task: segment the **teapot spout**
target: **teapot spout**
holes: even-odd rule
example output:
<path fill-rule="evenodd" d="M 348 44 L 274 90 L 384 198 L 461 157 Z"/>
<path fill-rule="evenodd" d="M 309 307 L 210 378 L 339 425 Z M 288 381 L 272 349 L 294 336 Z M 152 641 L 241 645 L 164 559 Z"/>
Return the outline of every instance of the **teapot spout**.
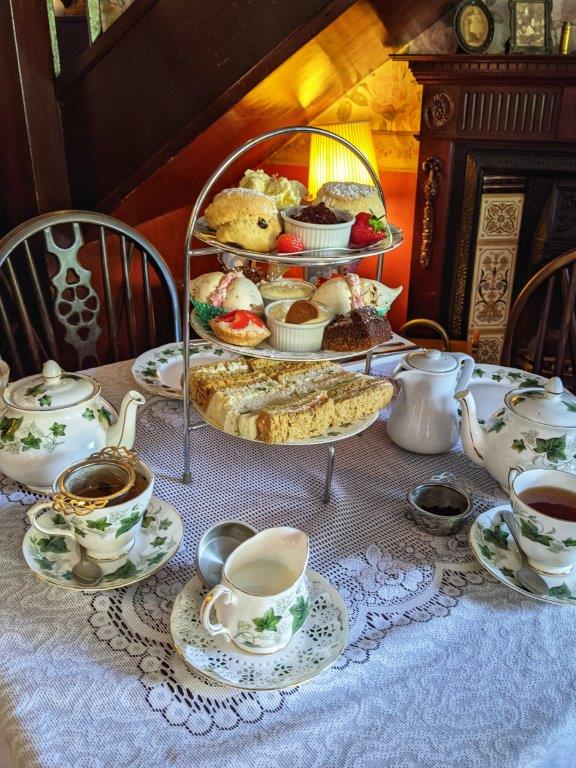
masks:
<path fill-rule="evenodd" d="M 454 396 L 460 403 L 462 412 L 462 420 L 461 435 L 463 447 L 466 454 L 472 461 L 480 466 L 485 466 L 485 443 L 486 433 L 478 421 L 477 416 L 475 402 L 473 396 L 469 390 L 463 390 L 456 393 Z"/>
<path fill-rule="evenodd" d="M 125 394 L 121 406 L 117 423 L 107 431 L 106 440 L 106 446 L 124 447 L 130 450 L 133 446 L 135 437 L 136 417 L 137 408 L 145 403 L 145 399 L 137 390 L 131 390 Z"/>

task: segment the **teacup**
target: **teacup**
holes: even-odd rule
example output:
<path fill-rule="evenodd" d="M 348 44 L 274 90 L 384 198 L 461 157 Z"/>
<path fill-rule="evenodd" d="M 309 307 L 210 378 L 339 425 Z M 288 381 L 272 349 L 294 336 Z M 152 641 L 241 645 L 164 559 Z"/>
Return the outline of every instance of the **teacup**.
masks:
<path fill-rule="evenodd" d="M 524 471 L 520 468 L 511 468 L 508 478 L 510 497 L 514 515 L 515 531 L 522 549 L 526 555 L 530 565 L 539 571 L 553 575 L 562 575 L 570 572 L 576 563 L 576 520 L 561 519 L 545 513 L 535 508 L 521 498 L 522 494 L 532 490 L 532 495 L 539 489 L 552 489 L 576 494 L 576 475 L 559 470 L 537 469 Z"/>
<path fill-rule="evenodd" d="M 200 619 L 205 629 L 212 635 L 222 635 L 247 653 L 260 654 L 274 653 L 285 647 L 297 631 L 303 626 L 310 609 L 305 573 L 308 557 L 308 536 L 299 530 L 288 527 L 278 527 L 262 531 L 238 546 L 227 559 L 223 568 L 221 582 L 212 589 L 204 599 L 200 612 Z M 210 619 L 211 610 L 214 605 L 219 624 L 213 624 Z"/>
<path fill-rule="evenodd" d="M 116 562 L 125 557 L 134 545 L 135 537 L 141 526 L 144 514 L 150 503 L 154 484 L 153 472 L 147 464 L 140 460 L 135 465 L 128 478 L 136 479 L 137 485 L 131 485 L 124 494 L 112 492 L 107 501 L 87 496 L 76 505 L 63 504 L 61 494 L 63 477 L 82 464 L 65 469 L 54 483 L 54 495 L 52 499 L 36 503 L 27 512 L 32 526 L 42 533 L 52 536 L 65 536 L 73 539 L 84 546 L 89 557 L 102 563 L 111 561 Z M 52 516 L 39 516 L 44 510 L 52 510 Z"/>

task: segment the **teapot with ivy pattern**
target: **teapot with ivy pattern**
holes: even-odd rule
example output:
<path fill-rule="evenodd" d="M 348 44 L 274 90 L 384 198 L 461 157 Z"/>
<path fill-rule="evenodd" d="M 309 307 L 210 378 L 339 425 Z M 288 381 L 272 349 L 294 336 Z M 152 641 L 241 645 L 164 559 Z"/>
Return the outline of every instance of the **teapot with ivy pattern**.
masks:
<path fill-rule="evenodd" d="M 544 390 L 540 387 L 514 389 L 506 394 L 504 406 L 498 410 L 481 426 L 477 418 L 473 395 L 467 390 L 457 392 L 455 396 L 462 405 L 462 421 L 461 434 L 464 451 L 476 464 L 483 466 L 500 484 L 504 490 L 508 491 L 508 475 L 512 466 L 524 469 L 555 469 L 576 473 L 576 397 L 564 389 L 561 379 L 553 376 L 546 384 Z"/>
<path fill-rule="evenodd" d="M 35 491 L 50 493 L 55 479 L 63 469 L 108 446 L 131 448 L 134 442 L 137 407 L 145 402 L 144 397 L 134 389 L 125 394 L 118 417 L 112 406 L 102 397 L 100 384 L 89 375 L 63 372 L 57 362 L 49 360 L 44 365 L 41 374 L 24 378 L 7 386 L 0 400 L 0 472 Z"/>

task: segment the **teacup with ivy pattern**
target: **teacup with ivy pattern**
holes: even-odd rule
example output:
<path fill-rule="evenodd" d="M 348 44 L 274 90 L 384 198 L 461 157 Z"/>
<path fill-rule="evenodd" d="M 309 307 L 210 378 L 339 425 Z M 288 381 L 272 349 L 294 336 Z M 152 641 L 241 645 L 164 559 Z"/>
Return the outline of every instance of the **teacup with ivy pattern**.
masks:
<path fill-rule="evenodd" d="M 58 502 L 59 479 L 69 470 L 64 470 L 54 483 L 55 496 L 50 500 L 38 502 L 28 510 L 28 516 L 33 527 L 44 534 L 70 537 L 84 546 L 90 558 L 101 561 L 115 561 L 125 556 L 133 547 L 135 538 L 141 526 L 143 517 L 150 503 L 154 484 L 154 474 L 148 465 L 139 459 L 135 467 L 136 476 L 143 477 L 142 488 L 136 495 L 128 493 L 126 500 L 111 501 L 104 506 L 98 506 L 87 511 L 81 507 L 64 506 Z M 49 515 L 40 513 L 49 510 Z M 67 525 L 68 529 L 63 528 L 63 524 Z"/>
<path fill-rule="evenodd" d="M 264 530 L 244 542 L 231 553 L 224 564 L 221 583 L 215 586 L 204 599 L 200 612 L 200 619 L 205 629 L 212 635 L 222 635 L 246 652 L 256 654 L 268 654 L 281 650 L 304 625 L 310 609 L 308 589 L 305 573 L 308 557 L 308 535 L 292 527 L 278 527 Z M 212 623 L 210 615 L 213 606 L 216 610 L 217 624 Z"/>

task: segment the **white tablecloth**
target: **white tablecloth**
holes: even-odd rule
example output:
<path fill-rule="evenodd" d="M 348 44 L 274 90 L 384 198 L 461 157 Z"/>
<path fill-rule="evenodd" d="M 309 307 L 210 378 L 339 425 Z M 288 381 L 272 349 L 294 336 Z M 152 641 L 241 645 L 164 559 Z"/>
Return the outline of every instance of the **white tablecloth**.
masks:
<path fill-rule="evenodd" d="M 467 530 L 452 538 L 432 538 L 405 519 L 404 494 L 407 487 L 446 469 L 475 488 L 477 512 L 490 508 L 500 495 L 490 477 L 456 450 L 446 456 L 424 457 L 399 450 L 387 440 L 385 416 L 363 435 L 338 445 L 331 503 L 321 503 L 326 454 L 324 447 L 273 447 L 249 443 L 206 428 L 193 433 L 193 485 L 181 486 L 181 404 L 151 397 L 139 416 L 136 448 L 155 471 L 157 494 L 174 505 L 183 517 L 186 535 L 177 556 L 150 579 L 127 589 L 90 595 L 67 592 L 38 581 L 23 562 L 20 545 L 27 526 L 24 508 L 36 498 L 0 475 L 2 594 L 0 605 L 0 768 L 212 768 L 217 767 L 362 768 L 572 768 L 576 764 L 575 609 L 535 602 L 505 588 L 479 566 L 467 546 Z M 171 649 L 168 621 L 173 599 L 192 576 L 198 538 L 211 523 L 224 518 L 242 518 L 258 528 L 289 523 L 311 534 L 311 566 L 331 581 L 346 599 L 350 614 L 350 642 L 338 664 L 298 689 L 264 693 L 243 692 L 212 685 L 195 676 Z M 106 395 L 115 405 L 132 385 L 129 362 L 97 369 Z"/>

